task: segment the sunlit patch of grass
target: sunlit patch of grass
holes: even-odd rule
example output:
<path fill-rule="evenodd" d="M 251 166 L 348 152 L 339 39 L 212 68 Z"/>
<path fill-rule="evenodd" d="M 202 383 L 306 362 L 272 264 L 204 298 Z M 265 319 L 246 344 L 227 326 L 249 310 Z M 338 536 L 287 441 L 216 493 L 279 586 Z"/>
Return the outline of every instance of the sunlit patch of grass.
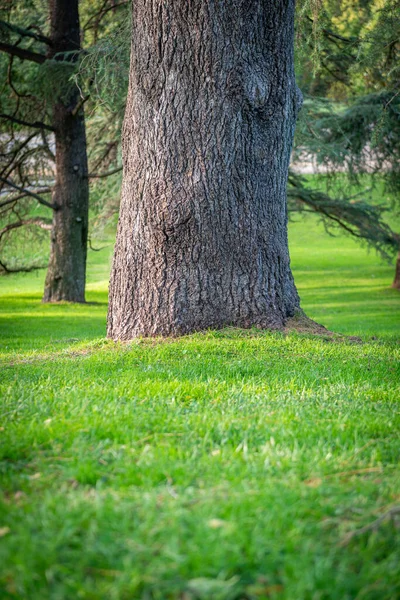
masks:
<path fill-rule="evenodd" d="M 306 313 L 332 330 L 360 336 L 361 340 L 330 336 L 227 328 L 221 331 L 200 333 L 177 340 L 137 340 L 119 345 L 104 339 L 110 247 L 90 255 L 87 305 L 45 305 L 41 304 L 42 273 L 0 278 L 0 369 L 0 597 L 27 600 L 57 599 L 124 600 L 269 600 L 393 600 L 399 597 L 400 535 L 394 507 L 399 506 L 399 429 L 400 365 L 399 334 L 400 294 L 389 288 L 394 269 L 346 238 L 328 238 L 314 219 L 290 224 L 290 236 L 294 273 Z"/>
<path fill-rule="evenodd" d="M 398 502 L 399 417 L 398 413 L 399 349 L 393 342 L 360 344 L 303 336 L 229 330 L 162 342 L 80 344 L 81 349 L 3 368 L 2 393 L 1 471 L 3 490 L 0 528 L 6 532 L 1 544 L 2 584 L 6 594 L 20 598 L 183 598 L 298 598 L 319 597 L 340 599 L 355 597 L 379 580 L 379 594 L 366 597 L 398 597 L 399 531 L 389 519 L 376 531 L 355 537 L 343 547 L 347 534 L 371 522 Z"/>

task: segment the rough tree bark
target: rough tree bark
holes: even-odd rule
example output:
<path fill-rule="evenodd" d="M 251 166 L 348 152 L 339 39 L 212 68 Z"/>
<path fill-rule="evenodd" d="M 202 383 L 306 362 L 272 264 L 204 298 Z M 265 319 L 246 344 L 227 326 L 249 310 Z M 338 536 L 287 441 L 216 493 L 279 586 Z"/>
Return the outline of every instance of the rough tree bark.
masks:
<path fill-rule="evenodd" d="M 80 106 L 79 89 L 72 84 L 67 94 L 57 99 L 54 106 L 53 124 L 55 128 L 56 154 L 56 179 L 52 202 L 58 205 L 58 210 L 54 211 L 51 239 L 51 254 L 45 284 L 43 302 L 67 301 L 78 302 L 85 302 L 85 288 L 88 222 L 88 204 L 89 196 L 85 125 L 83 110 Z M 78 0 L 50 0 L 51 32 L 52 46 L 48 58 L 76 60 L 80 47 L 80 32 L 78 6 Z"/>
<path fill-rule="evenodd" d="M 293 57 L 294 0 L 151 0 L 134 0 L 130 80 L 123 134 L 124 171 L 121 209 L 110 286 L 108 324 L 108 336 L 114 339 L 129 339 L 137 336 L 174 335 L 227 325 L 280 328 L 300 305 L 290 268 L 287 233 L 286 184 L 297 112 L 301 104 L 301 94 L 295 84 Z"/>

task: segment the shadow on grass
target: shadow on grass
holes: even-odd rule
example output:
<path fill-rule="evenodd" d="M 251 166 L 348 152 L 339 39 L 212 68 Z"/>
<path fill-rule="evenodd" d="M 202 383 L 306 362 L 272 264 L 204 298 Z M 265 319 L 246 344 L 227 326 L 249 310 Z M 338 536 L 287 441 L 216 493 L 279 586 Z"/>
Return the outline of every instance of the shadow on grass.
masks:
<path fill-rule="evenodd" d="M 62 303 L 58 304 L 42 304 L 40 296 L 22 294 L 14 296 L 3 296 L 0 300 L 0 337 L 2 350 L 6 352 L 42 350 L 56 344 L 59 350 L 61 344 L 68 346 L 71 342 L 86 341 L 105 336 L 106 326 L 106 312 L 107 302 L 103 299 L 106 294 L 98 294 L 99 299 L 83 304 Z"/>
<path fill-rule="evenodd" d="M 106 326 L 106 315 L 90 315 L 85 316 L 81 315 L 62 316 L 56 315 L 48 317 L 34 315 L 21 317 L 0 317 L 0 332 L 2 349 L 8 351 L 13 350 L 17 351 L 38 350 L 43 349 L 49 345 L 63 343 L 67 344 L 78 341 L 89 340 L 105 336 Z"/>
<path fill-rule="evenodd" d="M 83 304 L 64 303 L 56 304 L 42 304 L 40 294 L 25 293 L 3 295 L 0 299 L 0 339 L 3 352 L 8 353 L 48 350 L 67 347 L 72 343 L 91 340 L 105 337 L 106 328 L 107 292 L 94 290 L 88 293 L 88 302 Z M 323 283 L 318 287 L 302 287 L 300 282 L 299 289 L 303 308 L 309 317 L 336 332 L 352 335 L 372 334 L 400 336 L 397 318 L 400 306 L 400 294 L 395 290 L 383 288 L 382 285 L 373 285 L 365 284 L 337 286 Z"/>

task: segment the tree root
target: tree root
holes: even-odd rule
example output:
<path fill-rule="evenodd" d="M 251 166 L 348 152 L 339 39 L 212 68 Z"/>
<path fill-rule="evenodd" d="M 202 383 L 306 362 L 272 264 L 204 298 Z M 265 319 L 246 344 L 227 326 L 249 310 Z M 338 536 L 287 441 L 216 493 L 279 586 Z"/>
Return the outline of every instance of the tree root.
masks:
<path fill-rule="evenodd" d="M 360 343 L 362 342 L 361 338 L 354 336 L 348 336 L 330 331 L 322 325 L 314 321 L 307 316 L 302 309 L 299 309 L 294 316 L 287 319 L 284 329 L 285 334 L 294 332 L 314 335 L 323 337 L 327 340 L 335 342 L 345 341 L 346 342 Z"/>

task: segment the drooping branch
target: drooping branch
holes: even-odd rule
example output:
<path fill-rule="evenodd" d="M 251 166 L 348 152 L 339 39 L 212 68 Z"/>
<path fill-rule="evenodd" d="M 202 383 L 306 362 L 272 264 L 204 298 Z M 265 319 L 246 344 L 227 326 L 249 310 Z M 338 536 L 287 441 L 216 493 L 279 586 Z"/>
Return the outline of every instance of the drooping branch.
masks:
<path fill-rule="evenodd" d="M 13 114 L 16 115 L 19 109 L 21 98 L 28 99 L 33 99 L 34 95 L 30 93 L 21 93 L 16 87 L 15 83 L 13 79 L 13 68 L 15 56 L 9 55 L 9 62 L 7 72 L 7 82 L 12 91 L 16 98 L 16 105 Z"/>
<path fill-rule="evenodd" d="M 0 113 L 0 118 L 10 121 L 14 123 L 23 125 L 29 127 L 43 129 L 54 132 L 55 128 L 51 126 L 40 121 L 30 122 L 23 120 L 8 114 Z"/>
<path fill-rule="evenodd" d="M 323 192 L 307 188 L 300 176 L 290 173 L 288 190 L 289 212 L 312 212 L 320 215 L 326 227 L 331 223 L 336 225 L 357 239 L 364 240 L 382 254 L 386 258 L 399 248 L 400 236 L 395 232 L 383 221 L 381 216 L 384 208 L 370 205 L 365 202 L 355 202 L 350 198 L 333 198 Z"/>
<path fill-rule="evenodd" d="M 3 20 L 0 20 L 0 28 L 6 29 L 23 37 L 29 37 L 37 41 L 45 44 L 49 46 L 53 45 L 51 39 L 39 33 L 36 33 L 30 29 L 25 29 L 13 24 L 7 22 Z"/>
<path fill-rule="evenodd" d="M 97 27 L 102 19 L 109 11 L 113 10 L 113 11 L 122 6 L 126 6 L 128 4 L 128 0 L 123 1 L 115 4 L 114 3 L 107 7 L 106 4 L 107 0 L 103 4 L 99 11 L 90 17 L 83 27 L 83 32 L 93 27 Z M 91 23 L 94 21 L 94 24 Z"/>
<path fill-rule="evenodd" d="M 8 274 L 24 272 L 30 272 L 46 268 L 47 265 L 33 265 L 26 267 L 21 267 L 11 268 L 7 266 L 4 262 L 0 260 L 0 267 L 3 271 L 3 274 Z"/>
<path fill-rule="evenodd" d="M 30 141 L 39 135 L 39 132 L 32 132 L 29 136 L 22 141 L 19 145 L 13 148 L 9 151 L 3 154 L 3 156 L 10 156 L 14 157 L 29 144 Z M 16 141 L 14 135 L 13 137 L 13 141 Z M 0 172 L 4 174 L 4 169 Z"/>
<path fill-rule="evenodd" d="M 90 94 L 88 94 L 85 96 L 80 98 L 75 107 L 72 109 L 71 114 L 72 116 L 76 116 L 83 106 L 89 99 L 90 98 Z"/>
<path fill-rule="evenodd" d="M 345 37 L 341 35 L 338 34 L 338 33 L 326 28 L 322 28 L 321 30 L 324 35 L 329 39 L 333 38 L 334 39 L 339 40 L 345 43 L 346 44 L 353 45 L 361 42 L 361 40 L 353 37 Z M 314 25 L 314 21 L 315 20 L 308 16 L 306 17 L 309 22 Z"/>
<path fill-rule="evenodd" d="M 55 162 L 55 155 L 51 149 L 44 130 L 42 129 L 41 128 L 40 133 L 43 143 L 43 149 L 48 156 L 49 159 L 53 162 Z"/>
<path fill-rule="evenodd" d="M 19 199 L 25 196 L 26 195 L 20 195 L 17 199 L 13 197 L 14 198 L 7 199 L 7 200 L 0 203 L 0 209 L 1 209 L 12 204 L 16 203 L 18 199 Z"/>
<path fill-rule="evenodd" d="M 324 60 L 321 60 L 321 64 L 324 69 L 337 81 L 341 83 L 350 87 L 350 85 L 345 76 L 341 76 L 336 73 L 329 67 L 328 66 Z"/>
<path fill-rule="evenodd" d="M 0 230 L 0 242 L 2 237 L 11 231 L 18 228 L 30 225 L 35 225 L 43 229 L 47 230 L 51 230 L 52 225 L 50 220 L 45 219 L 41 218 L 33 218 L 29 219 L 23 219 L 8 224 Z"/>
<path fill-rule="evenodd" d="M 91 238 L 89 235 L 88 240 L 88 245 L 91 250 L 94 251 L 98 252 L 101 251 L 107 247 L 108 246 L 103 246 L 99 248 L 97 248 L 93 247 Z"/>
<path fill-rule="evenodd" d="M 0 50 L 13 56 L 16 56 L 22 60 L 26 60 L 40 64 L 43 64 L 47 59 L 46 55 L 35 52 L 22 48 L 18 46 L 4 43 L 0 41 Z"/>
<path fill-rule="evenodd" d="M 89 179 L 94 178 L 104 178 L 114 174 L 122 171 L 123 168 L 124 167 L 120 166 L 116 168 L 104 173 L 92 173 L 88 174 L 88 177 Z"/>
<path fill-rule="evenodd" d="M 307 120 L 313 122 L 313 128 L 302 126 L 303 143 L 307 146 L 308 152 L 315 155 L 328 172 L 332 174 L 337 171 L 345 171 L 350 181 L 359 184 L 359 176 L 364 173 L 379 173 L 390 191 L 398 193 L 400 186 L 400 162 L 398 158 L 400 147 L 400 130 L 399 123 L 400 96 L 397 90 L 393 88 L 379 91 L 359 97 L 344 110 L 337 108 L 331 103 L 327 108 L 316 99 L 309 100 Z"/>
<path fill-rule="evenodd" d="M 26 195 L 34 198 L 41 204 L 50 208 L 54 210 L 58 210 L 59 206 L 57 204 L 51 203 L 45 200 L 38 194 L 15 184 L 9 180 L 4 178 L 0 177 L 0 181 L 20 192 L 24 193 Z"/>
<path fill-rule="evenodd" d="M 7 199 L 2 202 L 0 202 L 0 208 L 2 208 L 13 203 L 18 201 L 23 198 L 29 195 L 31 195 L 24 192 L 22 192 L 22 193 Z M 33 190 L 27 190 L 30 192 L 36 194 L 42 194 L 49 193 L 53 190 L 52 189 L 48 187 L 44 188 L 41 188 Z"/>

